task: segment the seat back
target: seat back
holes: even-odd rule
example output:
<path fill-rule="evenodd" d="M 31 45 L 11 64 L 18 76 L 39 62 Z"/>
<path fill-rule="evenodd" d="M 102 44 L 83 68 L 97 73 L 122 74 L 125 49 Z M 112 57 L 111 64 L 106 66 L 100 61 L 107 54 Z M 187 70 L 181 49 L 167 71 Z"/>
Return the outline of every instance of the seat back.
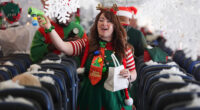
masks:
<path fill-rule="evenodd" d="M 14 97 L 22 97 L 26 98 L 31 99 L 39 103 L 42 109 L 43 110 L 54 110 L 54 105 L 50 94 L 46 89 L 38 87 L 27 87 L 29 86 L 25 87 L 24 89 L 15 88 L 9 89 L 5 89 L 0 91 L 0 97 L 7 97 L 8 95 L 12 95 Z"/>

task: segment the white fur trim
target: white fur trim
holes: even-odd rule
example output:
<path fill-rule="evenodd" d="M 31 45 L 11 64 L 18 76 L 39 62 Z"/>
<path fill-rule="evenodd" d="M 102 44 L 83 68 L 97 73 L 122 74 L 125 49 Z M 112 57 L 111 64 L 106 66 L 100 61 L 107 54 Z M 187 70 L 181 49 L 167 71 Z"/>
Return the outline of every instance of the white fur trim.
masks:
<path fill-rule="evenodd" d="M 200 92 L 200 86 L 196 84 L 189 83 L 188 85 L 178 89 L 174 89 L 173 92 L 174 93 L 188 92 Z"/>
<path fill-rule="evenodd" d="M 8 61 L 6 61 L 3 65 L 15 66 L 14 65 L 12 62 Z"/>
<path fill-rule="evenodd" d="M 42 60 L 41 64 L 50 63 L 55 63 L 60 64 L 61 63 L 61 59 L 59 60 L 51 60 L 47 59 L 43 61 Z"/>
<path fill-rule="evenodd" d="M 159 78 L 159 81 L 167 83 L 178 82 L 183 82 L 184 83 L 185 82 L 181 76 L 179 76 L 169 75 L 169 78 Z"/>
<path fill-rule="evenodd" d="M 25 51 L 15 51 L 12 53 L 17 54 L 29 54 L 31 52 L 27 51 L 23 50 Z"/>
<path fill-rule="evenodd" d="M 0 70 L 8 72 L 8 69 L 4 67 L 0 67 Z"/>
<path fill-rule="evenodd" d="M 85 72 L 85 68 L 79 67 L 77 70 L 78 75 L 79 74 L 83 74 Z"/>
<path fill-rule="evenodd" d="M 162 63 L 155 62 L 151 60 L 147 62 L 144 63 L 147 65 L 163 65 Z M 164 65 L 166 65 L 178 65 L 174 62 L 169 62 Z"/>
<path fill-rule="evenodd" d="M 152 34 L 154 35 L 146 35 L 146 40 L 150 42 L 151 42 L 155 40 L 160 36 L 156 35 Z"/>
<path fill-rule="evenodd" d="M 25 87 L 20 85 L 16 82 L 11 81 L 13 80 L 6 80 L 8 81 L 1 82 L 0 85 L 0 90 L 2 90 L 12 88 L 23 88 Z"/>
<path fill-rule="evenodd" d="M 45 70 L 47 71 L 31 71 L 25 72 L 23 73 L 30 74 L 54 74 L 54 71 L 49 69 Z"/>
<path fill-rule="evenodd" d="M 193 100 L 186 106 L 187 108 L 194 107 L 200 107 L 199 103 L 200 101 L 200 96 L 199 98 L 197 94 L 194 94 L 193 96 Z"/>
<path fill-rule="evenodd" d="M 129 106 L 133 105 L 133 99 L 129 97 L 129 99 L 125 99 L 125 104 Z"/>
<path fill-rule="evenodd" d="M 132 13 L 127 11 L 123 11 L 119 10 L 121 11 L 117 11 L 117 15 L 120 16 L 125 16 L 131 18 L 132 18 Z"/>
<path fill-rule="evenodd" d="M 187 76 L 186 74 L 181 71 L 177 68 L 175 67 L 173 67 L 169 69 L 164 69 L 158 73 L 161 74 L 173 74 L 174 73 L 182 75 Z"/>
<path fill-rule="evenodd" d="M 153 47 L 149 45 L 147 45 L 148 50 L 149 49 L 153 49 Z"/>
<path fill-rule="evenodd" d="M 0 102 L 16 102 L 25 104 L 33 106 L 33 103 L 26 99 L 22 97 L 14 97 L 10 95 L 8 97 L 3 100 L 5 101 L 1 100 Z"/>
<path fill-rule="evenodd" d="M 39 80 L 44 82 L 49 83 L 53 85 L 55 84 L 55 82 L 52 78 L 48 76 L 44 76 L 44 77 L 39 78 Z"/>
<path fill-rule="evenodd" d="M 35 64 L 34 64 L 30 66 L 27 71 L 32 72 L 37 72 L 39 68 L 40 70 L 41 68 L 39 65 Z"/>

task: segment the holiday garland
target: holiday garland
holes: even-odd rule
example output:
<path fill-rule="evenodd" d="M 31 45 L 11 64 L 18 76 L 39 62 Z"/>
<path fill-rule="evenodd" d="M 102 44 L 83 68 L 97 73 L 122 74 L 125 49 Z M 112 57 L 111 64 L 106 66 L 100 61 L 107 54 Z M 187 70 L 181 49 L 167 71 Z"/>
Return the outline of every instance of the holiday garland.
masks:
<path fill-rule="evenodd" d="M 0 4 L 0 11 L 1 9 L 2 10 L 5 16 L 7 22 L 11 24 L 19 20 L 21 12 L 21 9 L 18 4 L 16 4 L 12 2 L 2 2 L 4 3 Z M 1 14 L 1 11 L 0 12 Z"/>

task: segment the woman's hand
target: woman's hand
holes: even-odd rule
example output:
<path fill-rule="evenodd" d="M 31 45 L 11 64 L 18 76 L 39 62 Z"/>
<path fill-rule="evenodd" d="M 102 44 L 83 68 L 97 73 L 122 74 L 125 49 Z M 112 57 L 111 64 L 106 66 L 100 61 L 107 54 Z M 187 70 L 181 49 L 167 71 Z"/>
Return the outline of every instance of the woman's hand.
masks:
<path fill-rule="evenodd" d="M 38 16 L 37 19 L 38 17 L 38 22 L 41 28 L 42 27 L 45 29 L 49 29 L 51 26 L 50 19 L 47 17 L 43 15 L 44 16 Z"/>
<path fill-rule="evenodd" d="M 131 75 L 129 70 L 128 69 L 124 69 L 120 71 L 120 75 L 123 76 L 123 77 L 128 79 L 129 77 L 130 79 L 130 75 Z"/>
<path fill-rule="evenodd" d="M 123 76 L 123 77 L 128 79 L 130 81 L 128 82 L 132 82 L 136 80 L 137 74 L 136 70 L 130 71 L 128 69 L 124 69 L 120 71 L 120 75 Z"/>

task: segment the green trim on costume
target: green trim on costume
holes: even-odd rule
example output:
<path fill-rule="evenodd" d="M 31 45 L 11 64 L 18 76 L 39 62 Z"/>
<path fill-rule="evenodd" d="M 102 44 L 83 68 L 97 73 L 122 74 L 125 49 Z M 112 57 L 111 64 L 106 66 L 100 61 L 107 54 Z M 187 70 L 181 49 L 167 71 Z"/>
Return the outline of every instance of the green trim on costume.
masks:
<path fill-rule="evenodd" d="M 108 42 L 100 41 L 99 40 L 100 47 L 101 47 L 105 48 L 107 43 Z"/>
<path fill-rule="evenodd" d="M 45 29 L 45 33 L 49 33 L 54 29 L 56 28 L 52 25 L 51 26 L 49 29 Z"/>

